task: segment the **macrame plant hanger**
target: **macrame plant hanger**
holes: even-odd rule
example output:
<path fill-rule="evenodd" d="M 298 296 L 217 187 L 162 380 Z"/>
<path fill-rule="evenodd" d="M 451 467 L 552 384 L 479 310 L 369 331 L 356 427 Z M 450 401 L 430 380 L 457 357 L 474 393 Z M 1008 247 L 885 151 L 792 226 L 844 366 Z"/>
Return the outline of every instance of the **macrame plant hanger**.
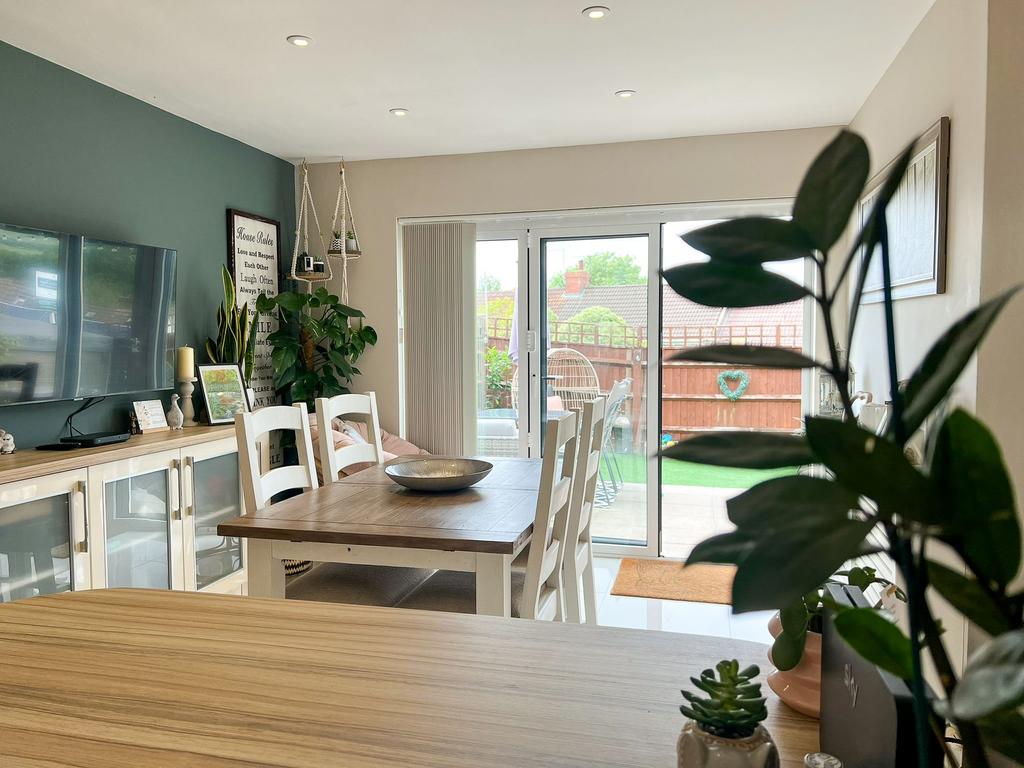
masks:
<path fill-rule="evenodd" d="M 348 260 L 358 259 L 361 254 L 358 244 L 358 239 L 355 222 L 347 186 L 345 165 L 343 159 L 339 165 L 339 183 L 331 225 L 332 239 L 327 252 L 329 256 L 335 256 L 342 259 L 342 288 L 341 299 L 343 303 L 347 304 L 349 299 L 348 292 Z M 356 248 L 349 251 L 347 235 L 350 230 L 353 234 L 353 238 Z"/>
<path fill-rule="evenodd" d="M 308 163 L 304 160 L 301 167 L 302 183 L 302 190 L 294 241 L 290 278 L 310 285 L 315 282 L 329 281 L 333 276 L 330 259 L 326 256 L 327 244 L 321 231 L 308 180 Z M 314 271 L 312 264 L 316 262 L 309 248 L 308 226 L 310 216 L 312 216 L 316 234 L 320 242 L 321 252 L 326 255 L 318 262 L 325 266 L 322 271 Z M 300 263 L 300 235 L 301 237 L 301 257 L 313 257 L 310 264 Z"/>

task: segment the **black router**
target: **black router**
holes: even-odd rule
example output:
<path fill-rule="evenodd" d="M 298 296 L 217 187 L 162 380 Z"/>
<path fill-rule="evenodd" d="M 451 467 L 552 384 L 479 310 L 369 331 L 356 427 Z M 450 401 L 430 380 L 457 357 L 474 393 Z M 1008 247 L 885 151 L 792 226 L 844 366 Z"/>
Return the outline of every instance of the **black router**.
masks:
<path fill-rule="evenodd" d="M 96 447 L 124 442 L 130 438 L 130 433 L 113 431 L 111 432 L 105 432 L 85 433 L 61 438 L 60 442 L 64 444 L 71 444 L 78 448 L 92 447 Z"/>

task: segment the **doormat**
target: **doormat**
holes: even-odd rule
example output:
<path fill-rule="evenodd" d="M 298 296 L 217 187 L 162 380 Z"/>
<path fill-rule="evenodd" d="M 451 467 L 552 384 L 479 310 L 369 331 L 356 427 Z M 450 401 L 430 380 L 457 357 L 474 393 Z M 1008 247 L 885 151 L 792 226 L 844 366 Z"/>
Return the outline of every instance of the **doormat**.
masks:
<path fill-rule="evenodd" d="M 727 565 L 701 564 L 685 567 L 678 561 L 658 559 L 623 558 L 611 594 L 616 595 L 731 605 L 732 584 L 736 571 L 735 566 Z"/>

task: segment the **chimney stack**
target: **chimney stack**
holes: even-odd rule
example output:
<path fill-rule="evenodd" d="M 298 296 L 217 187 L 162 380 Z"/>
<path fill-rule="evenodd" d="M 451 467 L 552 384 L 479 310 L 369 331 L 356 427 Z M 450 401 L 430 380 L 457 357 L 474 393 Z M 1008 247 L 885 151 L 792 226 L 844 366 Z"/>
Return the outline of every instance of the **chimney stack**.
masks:
<path fill-rule="evenodd" d="M 581 259 L 575 269 L 567 270 L 565 280 L 565 293 L 571 295 L 579 295 L 589 286 L 590 274 L 585 270 L 583 261 Z"/>

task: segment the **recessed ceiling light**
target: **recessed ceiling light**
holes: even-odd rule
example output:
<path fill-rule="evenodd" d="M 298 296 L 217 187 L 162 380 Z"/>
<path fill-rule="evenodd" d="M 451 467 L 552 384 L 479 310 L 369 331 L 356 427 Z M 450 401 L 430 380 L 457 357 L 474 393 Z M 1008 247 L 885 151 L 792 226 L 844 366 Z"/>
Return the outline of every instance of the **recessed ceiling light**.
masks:
<path fill-rule="evenodd" d="M 399 117 L 404 117 L 408 115 L 408 110 L 404 108 L 393 108 L 388 111 L 394 116 Z"/>
<path fill-rule="evenodd" d="M 313 43 L 312 38 L 304 35 L 289 35 L 286 39 L 289 43 L 297 47 L 307 47 Z"/>
<path fill-rule="evenodd" d="M 606 18 L 610 13 L 610 9 L 605 6 L 591 6 L 583 9 L 582 14 L 586 17 L 592 20 L 600 20 Z"/>
<path fill-rule="evenodd" d="M 626 99 L 630 98 L 636 95 L 637 91 L 630 89 L 617 90 L 614 95 L 618 96 L 619 98 Z"/>

